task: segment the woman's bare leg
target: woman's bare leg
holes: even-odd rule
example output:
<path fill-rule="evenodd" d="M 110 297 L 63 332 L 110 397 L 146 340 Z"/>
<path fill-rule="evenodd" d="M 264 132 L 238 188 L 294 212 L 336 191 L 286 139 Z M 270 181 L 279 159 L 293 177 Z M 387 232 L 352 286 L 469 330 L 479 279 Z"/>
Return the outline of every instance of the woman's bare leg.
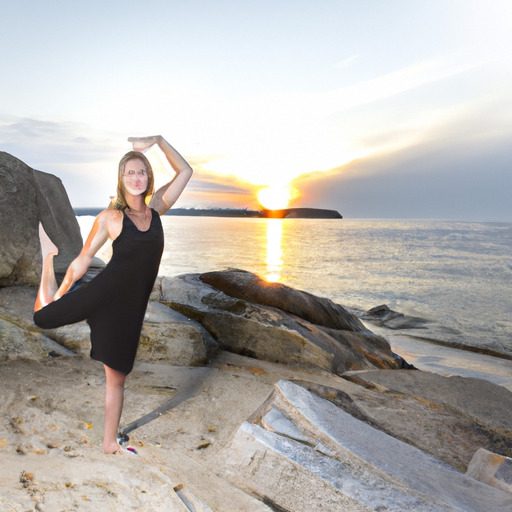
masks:
<path fill-rule="evenodd" d="M 103 453 L 115 453 L 121 450 L 117 440 L 118 429 L 122 411 L 124 398 L 124 387 L 126 376 L 122 373 L 112 369 L 104 365 L 106 377 L 105 412 L 105 422 L 103 448 Z"/>
<path fill-rule="evenodd" d="M 41 281 L 34 309 L 34 311 L 37 311 L 51 302 L 52 302 L 55 295 L 58 289 L 53 266 L 53 259 L 58 253 L 58 249 L 45 232 L 41 223 L 39 223 L 39 234 L 42 256 L 42 266 Z"/>

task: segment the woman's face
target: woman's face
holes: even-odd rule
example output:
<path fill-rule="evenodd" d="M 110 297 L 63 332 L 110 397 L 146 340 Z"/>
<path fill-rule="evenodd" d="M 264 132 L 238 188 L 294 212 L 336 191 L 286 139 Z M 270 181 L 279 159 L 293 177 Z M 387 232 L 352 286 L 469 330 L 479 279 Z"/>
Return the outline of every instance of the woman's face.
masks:
<path fill-rule="evenodd" d="M 148 184 L 148 172 L 143 162 L 137 158 L 133 158 L 126 162 L 123 175 L 123 182 L 126 191 L 133 195 L 138 195 L 142 194 L 147 190 Z"/>

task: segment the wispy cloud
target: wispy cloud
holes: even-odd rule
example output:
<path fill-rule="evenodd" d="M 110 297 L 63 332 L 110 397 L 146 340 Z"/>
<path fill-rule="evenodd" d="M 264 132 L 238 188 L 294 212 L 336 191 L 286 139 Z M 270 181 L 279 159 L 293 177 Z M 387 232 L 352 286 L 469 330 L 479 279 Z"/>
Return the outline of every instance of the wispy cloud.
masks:
<path fill-rule="evenodd" d="M 108 204 L 109 197 L 115 193 L 117 163 L 121 155 L 129 149 L 129 143 L 120 135 L 101 131 L 81 123 L 50 121 L 34 118 L 20 118 L 2 115 L 0 119 L 0 149 L 13 155 L 35 169 L 53 174 L 61 179 L 74 207 L 101 206 Z"/>
<path fill-rule="evenodd" d="M 350 66 L 352 63 L 353 62 L 361 56 L 357 54 L 358 55 L 354 55 L 344 60 L 340 61 L 336 64 L 336 68 L 340 68 L 341 69 Z"/>
<path fill-rule="evenodd" d="M 451 76 L 473 69 L 482 65 L 483 61 L 474 61 L 462 63 L 453 57 L 441 57 L 436 59 L 416 63 L 393 72 L 340 89 L 316 94 L 311 96 L 310 105 L 316 110 L 317 114 L 327 115 L 333 112 L 344 110 L 379 100 L 416 88 L 429 83 L 445 79 Z"/>
<path fill-rule="evenodd" d="M 216 173 L 195 168 L 194 174 L 178 206 L 199 207 L 219 207 L 242 208 L 255 208 L 259 206 L 256 197 L 257 189 L 253 184 L 235 176 L 223 175 L 220 176 Z"/>
<path fill-rule="evenodd" d="M 17 118 L 5 115 L 0 117 L 0 146 L 2 150 L 8 152 L 21 159 L 27 159 L 26 164 L 36 167 L 43 167 L 56 165 L 60 163 L 90 163 L 108 160 L 112 157 L 119 146 L 119 142 L 113 134 L 103 133 L 87 125 L 79 123 L 49 121 L 32 118 Z"/>

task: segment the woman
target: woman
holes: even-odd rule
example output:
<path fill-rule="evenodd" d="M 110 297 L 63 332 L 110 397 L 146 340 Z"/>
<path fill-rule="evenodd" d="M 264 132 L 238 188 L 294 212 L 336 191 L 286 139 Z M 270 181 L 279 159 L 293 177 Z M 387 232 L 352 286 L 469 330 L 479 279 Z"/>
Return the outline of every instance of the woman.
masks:
<path fill-rule="evenodd" d="M 53 268 L 53 258 L 59 251 L 39 225 L 43 262 L 41 282 L 34 309 L 34 321 L 39 327 L 49 329 L 86 320 L 91 328 L 91 357 L 103 363 L 106 376 L 104 453 L 116 453 L 120 451 L 117 436 L 123 403 L 125 378 L 132 370 L 148 300 L 157 275 L 164 244 L 162 225 L 159 216 L 167 212 L 180 196 L 192 175 L 192 169 L 183 157 L 160 136 L 138 138 L 129 138 L 135 150 L 128 153 L 121 159 L 119 166 L 117 197 L 110 206 L 96 217 L 91 231 L 80 254 L 70 265 L 60 286 L 57 285 Z M 154 178 L 150 163 L 142 152 L 154 144 L 158 144 L 176 173 L 173 179 L 153 194 Z M 85 274 L 94 256 L 108 239 L 112 240 L 113 256 L 105 269 L 91 281 L 75 291 L 68 293 L 76 281 Z"/>

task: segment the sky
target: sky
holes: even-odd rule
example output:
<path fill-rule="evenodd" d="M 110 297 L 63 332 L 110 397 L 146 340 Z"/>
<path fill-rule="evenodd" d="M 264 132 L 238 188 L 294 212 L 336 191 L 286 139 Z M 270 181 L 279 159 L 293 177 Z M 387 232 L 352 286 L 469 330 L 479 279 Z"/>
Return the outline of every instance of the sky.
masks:
<path fill-rule="evenodd" d="M 117 162 L 130 148 L 127 137 L 161 134 L 189 161 L 196 172 L 176 207 L 260 208 L 256 194 L 264 188 L 289 193 L 291 206 L 336 209 L 346 218 L 440 219 L 468 221 L 512 221 L 512 3 L 508 0 L 258 0 L 222 0 L 70 1 L 0 0 L 2 27 L 0 34 L 0 151 L 6 151 L 36 169 L 57 175 L 64 183 L 73 207 L 104 207 L 115 193 Z"/>

